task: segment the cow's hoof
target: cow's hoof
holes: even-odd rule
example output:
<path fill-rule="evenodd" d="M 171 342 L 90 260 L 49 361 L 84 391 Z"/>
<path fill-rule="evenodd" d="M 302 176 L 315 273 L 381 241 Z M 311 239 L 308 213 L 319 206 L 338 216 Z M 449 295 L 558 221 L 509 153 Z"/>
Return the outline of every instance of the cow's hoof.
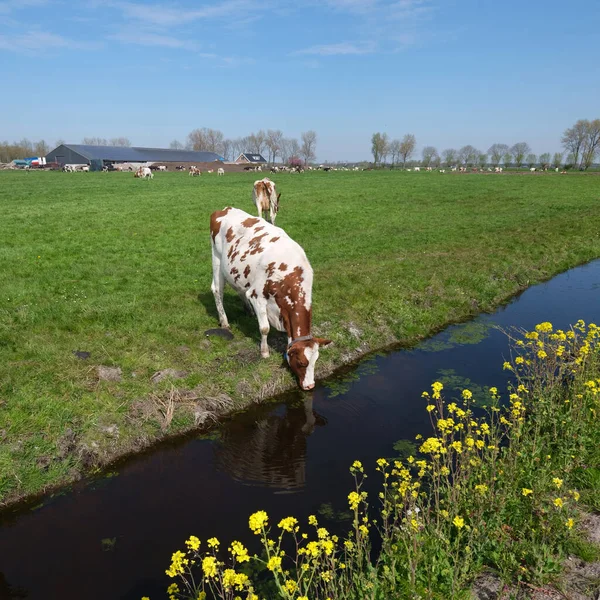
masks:
<path fill-rule="evenodd" d="M 261 357 L 264 358 L 269 358 L 270 354 L 267 350 L 267 352 L 262 352 L 261 350 Z"/>

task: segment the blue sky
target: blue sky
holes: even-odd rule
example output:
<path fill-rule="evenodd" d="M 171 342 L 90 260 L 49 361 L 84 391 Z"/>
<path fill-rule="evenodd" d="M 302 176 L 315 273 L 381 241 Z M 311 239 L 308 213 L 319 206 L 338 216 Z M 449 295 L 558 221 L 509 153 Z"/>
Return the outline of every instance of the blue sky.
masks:
<path fill-rule="evenodd" d="M 116 0 L 76 2 L 64 0 L 0 0 L 0 48 L 3 97 L 0 139 L 45 138 L 51 146 L 59 138 L 78 144 L 84 136 L 128 137 L 134 145 L 167 146 L 172 139 L 182 139 L 195 127 L 220 128 L 227 137 L 239 137 L 261 128 L 281 129 L 287 137 L 311 128 L 318 132 L 318 160 L 356 160 L 370 158 L 370 135 L 383 130 L 393 138 L 414 132 L 419 148 L 432 144 L 440 150 L 471 144 L 485 151 L 494 142 L 528 141 L 535 153 L 559 151 L 561 132 L 579 118 L 600 118 L 600 3 L 596 0 L 546 1 L 430 0 L 300 0 L 290 1 L 226 0 L 210 2 L 188 0 L 160 3 Z"/>

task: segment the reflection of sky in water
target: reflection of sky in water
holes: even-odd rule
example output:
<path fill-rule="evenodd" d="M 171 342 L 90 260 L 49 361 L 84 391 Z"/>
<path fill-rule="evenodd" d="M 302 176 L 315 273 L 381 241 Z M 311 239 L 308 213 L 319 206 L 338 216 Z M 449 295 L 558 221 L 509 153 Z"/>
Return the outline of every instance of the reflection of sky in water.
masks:
<path fill-rule="evenodd" d="M 29 590 L 29 598 L 139 599 L 143 595 L 162 597 L 168 581 L 163 574 L 171 554 L 192 533 L 203 539 L 215 535 L 225 541 L 237 538 L 256 547 L 247 527 L 248 514 L 259 509 L 268 510 L 273 523 L 290 514 L 304 517 L 320 510 L 333 515 L 344 511 L 352 481 L 347 468 L 356 457 L 371 465 L 380 456 L 392 456 L 394 442 L 429 432 L 429 423 L 420 394 L 436 379 L 445 380 L 447 388 L 468 386 L 476 391 L 492 385 L 503 388 L 507 377 L 501 365 L 508 350 L 505 336 L 493 326 L 532 328 L 536 323 L 547 319 L 563 329 L 578 319 L 600 322 L 600 260 L 532 288 L 492 315 L 484 315 L 470 323 L 453 326 L 417 349 L 368 358 L 355 371 L 315 389 L 313 406 L 305 405 L 301 391 L 286 395 L 286 403 L 259 406 L 226 422 L 214 441 L 196 438 L 181 444 L 166 445 L 156 452 L 132 460 L 118 470 L 120 474 L 51 501 L 41 509 L 27 512 L 0 529 L 0 566 L 9 585 Z M 101 539 L 117 538 L 113 550 L 104 551 Z M 0 575 L 0 600 L 10 596 Z M 373 475 L 368 481 L 374 485 L 378 479 Z"/>

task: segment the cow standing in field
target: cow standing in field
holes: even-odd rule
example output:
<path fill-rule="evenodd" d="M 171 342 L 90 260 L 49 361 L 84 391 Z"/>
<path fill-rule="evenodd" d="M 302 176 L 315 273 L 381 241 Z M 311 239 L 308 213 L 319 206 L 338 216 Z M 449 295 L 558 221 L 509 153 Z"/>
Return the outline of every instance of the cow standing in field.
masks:
<path fill-rule="evenodd" d="M 139 169 L 135 172 L 134 177 L 145 179 L 147 178 L 152 179 L 153 179 L 154 175 L 149 167 L 139 167 Z"/>
<path fill-rule="evenodd" d="M 288 342 L 285 357 L 291 369 L 298 378 L 300 387 L 306 391 L 315 387 L 314 370 L 320 347 L 328 345 L 331 341 L 311 336 L 313 271 L 303 249 L 281 229 L 238 209 L 228 207 L 211 215 L 210 226 L 212 242 L 212 255 L 213 277 L 211 288 L 214 296 L 221 327 L 228 328 L 229 324 L 223 305 L 223 291 L 225 283 L 229 283 L 252 309 L 257 317 L 261 336 L 261 357 L 269 357 L 267 338 L 270 326 L 287 334 Z"/>
<path fill-rule="evenodd" d="M 279 209 L 279 199 L 282 194 L 277 194 L 275 183 L 267 178 L 262 178 L 264 179 L 255 181 L 253 189 L 253 200 L 258 212 L 258 216 L 262 218 L 263 211 L 265 212 L 269 211 L 270 221 L 273 226 Z"/>
<path fill-rule="evenodd" d="M 197 167 L 193 165 L 189 167 L 189 176 L 201 176 L 201 170 Z"/>
<path fill-rule="evenodd" d="M 224 176 L 225 172 L 223 168 L 218 168 L 217 173 L 218 176 Z"/>

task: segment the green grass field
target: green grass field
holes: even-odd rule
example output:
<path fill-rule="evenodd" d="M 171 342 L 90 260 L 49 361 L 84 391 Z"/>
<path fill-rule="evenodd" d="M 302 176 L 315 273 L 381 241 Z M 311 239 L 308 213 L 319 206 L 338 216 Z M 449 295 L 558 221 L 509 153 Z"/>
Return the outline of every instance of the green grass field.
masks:
<path fill-rule="evenodd" d="M 207 339 L 203 331 L 218 324 L 210 287 L 211 265 L 208 225 L 210 212 L 230 204 L 254 213 L 250 192 L 257 174 L 204 175 L 193 179 L 184 174 L 157 174 L 152 182 L 117 173 L 0 172 L 0 504 L 76 478 L 84 467 L 101 464 L 117 455 L 194 425 L 194 413 L 205 398 L 231 397 L 237 407 L 296 384 L 277 351 L 267 360 L 260 359 L 258 328 L 255 319 L 246 315 L 238 298 L 228 291 L 225 303 L 235 340 Z M 451 322 L 493 308 L 522 288 L 600 255 L 600 176 L 575 174 L 471 175 L 372 171 L 273 175 L 283 198 L 277 223 L 304 247 L 315 271 L 313 321 L 318 334 L 333 339 L 335 345 L 321 352 L 317 371 L 323 374 L 364 352 L 398 341 L 413 342 Z M 186 378 L 152 384 L 151 374 L 166 367 L 187 372 Z M 121 367 L 122 381 L 97 381 L 97 365 Z M 269 339 L 275 350 L 283 349 L 281 334 L 272 331 Z M 86 361 L 73 356 L 75 349 L 92 353 Z M 195 390 L 188 397 L 180 390 Z"/>

